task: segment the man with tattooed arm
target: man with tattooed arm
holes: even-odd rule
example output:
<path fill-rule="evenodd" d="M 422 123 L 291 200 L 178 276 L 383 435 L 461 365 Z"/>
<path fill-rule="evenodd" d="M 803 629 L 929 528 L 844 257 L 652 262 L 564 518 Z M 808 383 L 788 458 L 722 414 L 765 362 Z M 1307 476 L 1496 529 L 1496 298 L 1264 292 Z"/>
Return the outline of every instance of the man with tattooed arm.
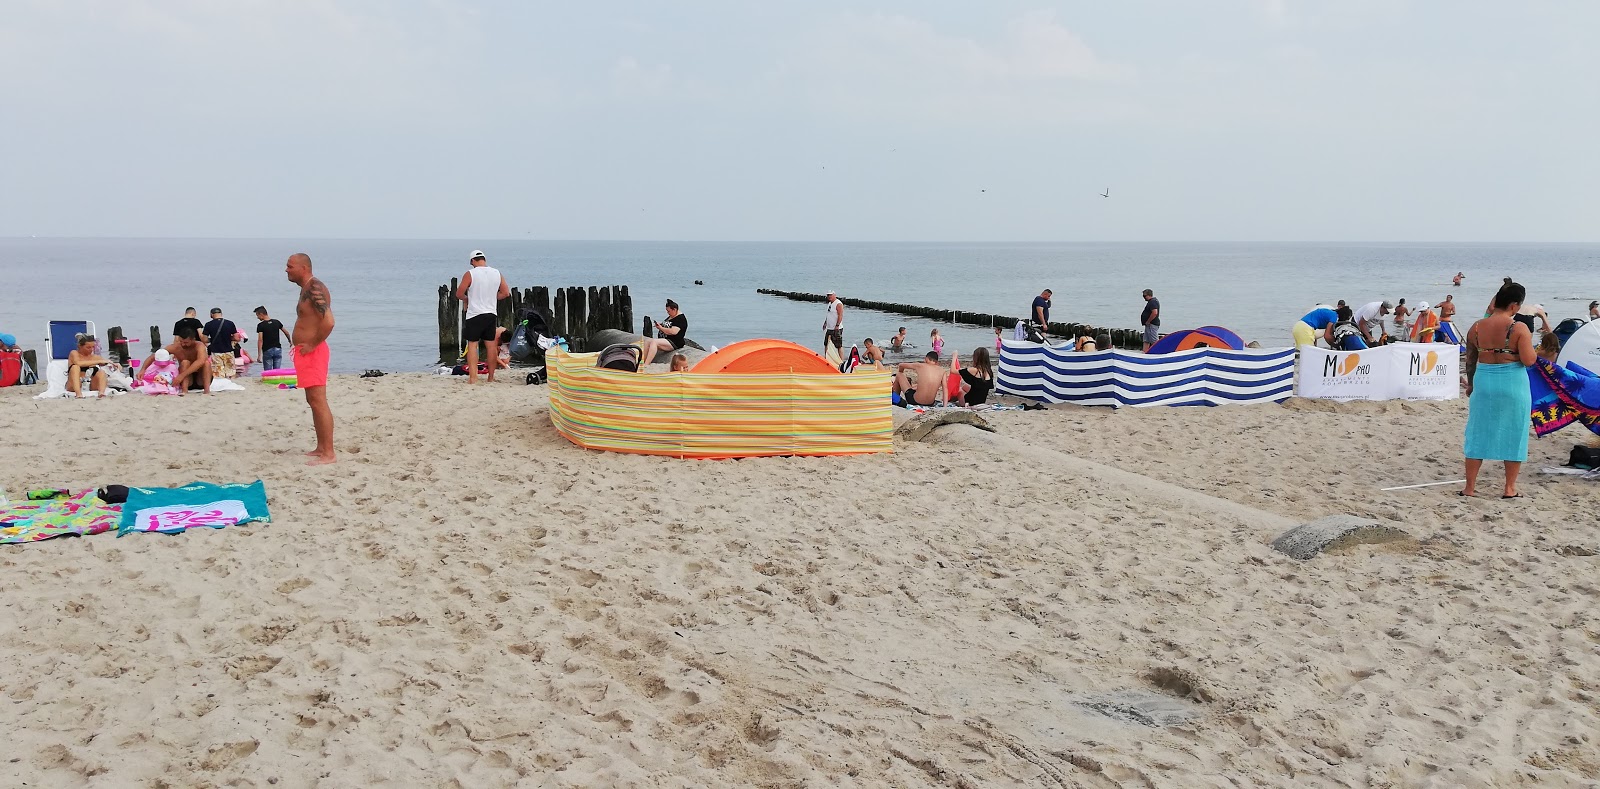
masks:
<path fill-rule="evenodd" d="M 335 326 L 329 290 L 322 281 L 312 275 L 312 260 L 305 253 L 296 253 L 288 258 L 286 269 L 287 278 L 301 287 L 292 337 L 293 346 L 293 365 L 296 372 L 297 386 L 305 392 L 306 400 L 311 409 L 316 439 L 316 448 L 307 454 L 310 458 L 307 465 L 331 464 L 336 461 L 333 439 L 333 419 L 326 397 L 326 390 L 330 353 L 325 341 Z"/>

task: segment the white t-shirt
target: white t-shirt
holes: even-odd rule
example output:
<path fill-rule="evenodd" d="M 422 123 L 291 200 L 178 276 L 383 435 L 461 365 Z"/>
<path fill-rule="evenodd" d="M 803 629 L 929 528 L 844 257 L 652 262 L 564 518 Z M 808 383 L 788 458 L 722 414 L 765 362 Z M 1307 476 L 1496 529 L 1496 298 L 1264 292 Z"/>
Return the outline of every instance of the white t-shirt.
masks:
<path fill-rule="evenodd" d="M 469 271 L 471 280 L 466 293 L 466 318 L 472 318 L 479 315 L 497 313 L 498 294 L 502 279 L 499 271 L 486 265 L 479 267 L 474 267 Z"/>
<path fill-rule="evenodd" d="M 1367 329 L 1370 331 L 1375 329 L 1381 332 L 1383 327 L 1382 302 L 1376 301 L 1364 305 L 1356 310 L 1352 316 L 1357 325 Z"/>

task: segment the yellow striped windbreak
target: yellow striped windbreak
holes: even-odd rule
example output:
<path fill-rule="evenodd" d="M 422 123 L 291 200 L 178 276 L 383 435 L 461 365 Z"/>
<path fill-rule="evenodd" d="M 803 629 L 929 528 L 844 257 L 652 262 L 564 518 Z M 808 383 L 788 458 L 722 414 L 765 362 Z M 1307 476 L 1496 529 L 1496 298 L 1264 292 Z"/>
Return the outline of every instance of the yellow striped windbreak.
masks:
<path fill-rule="evenodd" d="M 596 354 L 570 354 L 554 351 L 548 355 L 551 419 L 556 431 L 577 445 L 597 450 L 703 459 L 797 455 L 820 456 L 892 452 L 891 374 L 884 372 L 862 372 L 851 374 L 761 374 L 633 373 L 595 368 Z"/>

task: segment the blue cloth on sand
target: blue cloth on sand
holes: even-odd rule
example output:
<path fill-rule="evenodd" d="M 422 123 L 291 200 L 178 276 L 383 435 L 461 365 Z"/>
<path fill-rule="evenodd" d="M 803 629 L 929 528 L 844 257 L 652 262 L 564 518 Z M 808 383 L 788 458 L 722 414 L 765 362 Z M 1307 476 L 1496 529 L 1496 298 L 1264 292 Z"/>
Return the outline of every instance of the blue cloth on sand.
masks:
<path fill-rule="evenodd" d="M 1527 458 L 1528 435 L 1531 424 L 1532 395 L 1526 368 L 1519 362 L 1494 364 L 1478 364 L 1473 377 L 1464 444 L 1464 456 L 1469 459 L 1523 462 Z"/>
<path fill-rule="evenodd" d="M 176 488 L 129 487 L 127 499 L 123 506 L 118 532 L 119 537 L 133 531 L 136 524 L 136 514 L 140 509 L 171 506 L 198 506 L 226 500 L 237 500 L 243 503 L 249 518 L 241 523 L 271 521 L 264 484 L 260 479 L 250 484 L 217 484 L 197 482 Z"/>

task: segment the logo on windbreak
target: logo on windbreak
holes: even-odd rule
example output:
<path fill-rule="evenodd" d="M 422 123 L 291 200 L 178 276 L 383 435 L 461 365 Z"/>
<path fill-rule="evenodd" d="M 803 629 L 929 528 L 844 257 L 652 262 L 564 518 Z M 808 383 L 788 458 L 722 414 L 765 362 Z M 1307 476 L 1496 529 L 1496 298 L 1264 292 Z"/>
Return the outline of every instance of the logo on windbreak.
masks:
<path fill-rule="evenodd" d="M 1409 354 L 1408 375 L 1413 377 L 1428 376 L 1444 376 L 1449 372 L 1445 367 L 1439 364 L 1440 358 L 1437 352 L 1430 351 L 1425 354 L 1418 352 Z"/>
<path fill-rule="evenodd" d="M 1361 377 L 1370 374 L 1370 364 L 1362 364 L 1360 353 L 1349 353 L 1342 357 L 1336 356 L 1325 357 L 1323 368 L 1323 379 L 1334 379 L 1331 383 L 1341 383 L 1357 380 Z"/>

